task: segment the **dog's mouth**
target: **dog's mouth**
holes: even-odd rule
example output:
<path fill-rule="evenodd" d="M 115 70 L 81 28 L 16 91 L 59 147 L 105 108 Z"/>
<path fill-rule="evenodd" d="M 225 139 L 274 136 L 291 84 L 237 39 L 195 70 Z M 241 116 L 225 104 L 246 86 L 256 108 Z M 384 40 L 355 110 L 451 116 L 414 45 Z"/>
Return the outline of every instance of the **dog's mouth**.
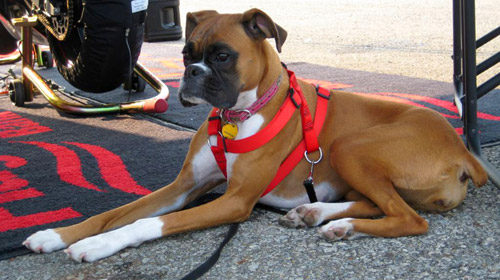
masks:
<path fill-rule="evenodd" d="M 190 107 L 195 106 L 199 104 L 206 103 L 206 101 L 198 97 L 197 98 L 195 94 L 193 94 L 192 84 L 191 86 L 186 83 L 185 83 L 184 79 L 181 79 L 181 80 L 178 92 L 178 97 L 180 102 L 183 107 Z"/>
<path fill-rule="evenodd" d="M 209 104 L 214 107 L 222 109 L 226 109 L 235 105 L 238 97 L 238 91 L 228 90 L 222 87 L 222 83 L 214 79 L 207 79 L 202 83 L 198 81 L 196 83 L 188 82 L 182 80 L 178 92 L 179 100 L 182 106 L 186 107 L 190 107 L 202 104 Z"/>
<path fill-rule="evenodd" d="M 192 103 L 188 101 L 187 101 L 181 97 L 179 98 L 180 100 L 180 102 L 183 107 L 192 107 L 197 105 L 199 104 Z"/>
<path fill-rule="evenodd" d="M 227 109 L 233 106 L 234 105 L 233 103 L 223 102 L 215 102 L 214 104 L 205 100 L 201 98 L 195 97 L 185 97 L 184 98 L 182 94 L 179 94 L 179 98 L 180 102 L 183 107 L 191 107 L 202 104 L 209 104 L 214 107 L 222 109 Z"/>
<path fill-rule="evenodd" d="M 200 104 L 207 103 L 207 102 L 199 98 L 183 98 L 182 95 L 179 95 L 179 99 L 182 106 L 185 107 L 192 107 Z"/>
<path fill-rule="evenodd" d="M 179 100 L 182 106 L 186 107 L 190 107 L 195 106 L 201 104 L 205 104 L 208 102 L 207 101 L 190 93 L 190 91 L 183 90 L 182 86 L 179 90 Z"/>

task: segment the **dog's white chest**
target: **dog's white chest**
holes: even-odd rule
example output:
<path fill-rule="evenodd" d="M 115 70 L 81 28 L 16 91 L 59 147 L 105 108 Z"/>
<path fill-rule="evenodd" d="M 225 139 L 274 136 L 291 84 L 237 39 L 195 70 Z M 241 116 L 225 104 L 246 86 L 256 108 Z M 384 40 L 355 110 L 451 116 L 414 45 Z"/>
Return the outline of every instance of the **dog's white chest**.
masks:
<path fill-rule="evenodd" d="M 261 127 L 264 122 L 264 118 L 259 114 L 257 114 L 243 122 L 237 122 L 236 124 L 238 127 L 238 133 L 235 140 L 237 140 L 249 137 L 253 135 L 259 131 Z M 227 167 L 227 172 L 228 180 L 231 176 L 232 172 L 232 167 L 236 160 L 239 154 L 231 153 L 226 153 Z"/>

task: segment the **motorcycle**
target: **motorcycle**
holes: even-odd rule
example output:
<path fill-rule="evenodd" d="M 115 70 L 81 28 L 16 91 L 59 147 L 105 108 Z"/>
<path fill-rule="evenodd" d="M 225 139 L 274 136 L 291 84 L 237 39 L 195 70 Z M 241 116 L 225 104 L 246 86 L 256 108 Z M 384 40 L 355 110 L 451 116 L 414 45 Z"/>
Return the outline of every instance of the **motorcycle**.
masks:
<path fill-rule="evenodd" d="M 58 70 L 66 81 L 75 87 L 87 92 L 100 93 L 110 91 L 127 82 L 137 62 L 143 41 L 147 4 L 147 0 L 8 0 L 0 0 L 0 39 L 2 43 L 0 47 L 0 63 L 11 62 L 20 59 L 17 42 L 21 39 L 20 33 L 11 23 L 12 19 L 27 16 L 36 16 L 38 21 L 34 29 L 34 45 L 49 45 L 51 51 L 43 53 L 41 59 L 47 63 L 52 62 L 52 55 Z"/>

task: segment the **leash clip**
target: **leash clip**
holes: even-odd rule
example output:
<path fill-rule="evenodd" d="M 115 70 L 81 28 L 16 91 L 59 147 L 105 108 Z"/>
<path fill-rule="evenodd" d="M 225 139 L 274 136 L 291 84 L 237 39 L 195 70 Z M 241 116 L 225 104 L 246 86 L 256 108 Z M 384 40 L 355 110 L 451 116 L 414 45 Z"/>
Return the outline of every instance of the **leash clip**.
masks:
<path fill-rule="evenodd" d="M 306 151 L 304 152 L 304 156 L 305 158 L 311 165 L 309 176 L 304 180 L 303 184 L 306 190 L 308 196 L 311 203 L 317 202 L 318 201 L 314 190 L 314 178 L 313 180 L 314 165 L 319 163 L 322 159 L 323 157 L 323 153 L 321 147 L 319 147 L 319 150 L 320 154 L 318 159 L 316 160 L 311 160 L 308 156 L 308 152 Z"/>
<path fill-rule="evenodd" d="M 316 160 L 311 160 L 308 156 L 308 152 L 306 151 L 304 152 L 304 156 L 308 163 L 309 162 L 311 165 L 310 172 L 308 178 L 307 177 L 306 181 L 310 181 L 311 185 L 312 184 L 314 183 L 313 179 L 314 165 L 319 163 L 322 159 L 323 157 L 323 153 L 321 147 L 319 147 L 319 152 L 320 154 L 318 159 Z"/>

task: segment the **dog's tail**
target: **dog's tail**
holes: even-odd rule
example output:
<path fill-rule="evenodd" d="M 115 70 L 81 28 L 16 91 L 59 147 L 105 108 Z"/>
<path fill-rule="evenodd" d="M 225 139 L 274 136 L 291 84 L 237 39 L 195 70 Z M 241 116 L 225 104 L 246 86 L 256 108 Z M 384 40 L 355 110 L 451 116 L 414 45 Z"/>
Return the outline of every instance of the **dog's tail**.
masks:
<path fill-rule="evenodd" d="M 481 164 L 481 160 L 477 158 L 472 154 L 469 152 L 466 153 L 465 162 L 465 168 L 466 170 L 464 175 L 463 176 L 470 178 L 471 178 L 476 187 L 480 187 L 486 184 L 486 183 L 488 179 L 488 175 L 487 173 Z"/>

